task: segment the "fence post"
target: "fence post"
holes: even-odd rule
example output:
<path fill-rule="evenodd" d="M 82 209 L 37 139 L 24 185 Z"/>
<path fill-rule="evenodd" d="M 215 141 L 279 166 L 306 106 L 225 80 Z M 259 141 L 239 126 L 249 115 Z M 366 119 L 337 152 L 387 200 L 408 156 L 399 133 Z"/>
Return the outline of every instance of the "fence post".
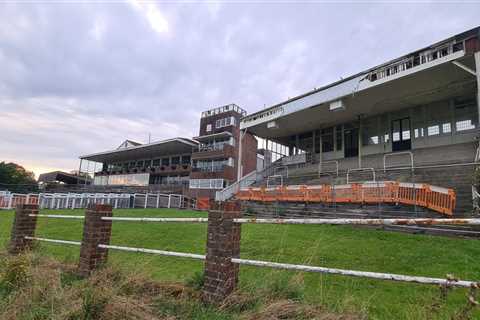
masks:
<path fill-rule="evenodd" d="M 16 207 L 16 209 L 11 235 L 11 239 L 8 251 L 11 254 L 17 254 L 22 252 L 32 247 L 32 239 L 27 239 L 24 237 L 34 237 L 35 233 L 37 218 L 36 216 L 30 216 L 30 214 L 38 214 L 38 204 L 21 204 Z"/>
<path fill-rule="evenodd" d="M 106 262 L 108 255 L 108 249 L 98 247 L 99 244 L 104 244 L 108 245 L 110 241 L 112 221 L 107 221 L 100 219 L 103 217 L 112 217 L 112 209 L 111 205 L 97 204 L 93 203 L 88 205 L 85 214 L 83 233 L 78 270 L 80 275 L 87 276 Z"/>
<path fill-rule="evenodd" d="M 220 210 L 211 210 L 208 214 L 207 245 L 207 251 L 205 263 L 203 298 L 204 303 L 219 304 L 230 294 L 234 291 L 238 282 L 239 265 L 231 262 L 231 258 L 238 258 L 240 254 L 240 247 L 241 225 L 233 222 L 233 218 L 237 218 L 241 215 L 238 204 L 227 204 Z"/>

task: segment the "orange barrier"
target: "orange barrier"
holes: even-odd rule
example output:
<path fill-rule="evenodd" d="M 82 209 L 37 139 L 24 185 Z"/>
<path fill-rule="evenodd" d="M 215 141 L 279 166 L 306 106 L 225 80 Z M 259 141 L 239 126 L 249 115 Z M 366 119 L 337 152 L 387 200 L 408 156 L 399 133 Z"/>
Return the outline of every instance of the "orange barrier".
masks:
<path fill-rule="evenodd" d="M 198 197 L 197 200 L 197 204 L 196 202 L 197 209 L 202 210 L 209 210 L 210 208 L 210 198 L 208 197 Z"/>
<path fill-rule="evenodd" d="M 329 185 L 323 185 L 307 186 L 303 185 L 297 186 L 286 186 L 267 188 L 254 188 L 242 189 L 236 194 L 236 198 L 240 200 L 269 202 L 280 201 L 291 202 L 336 203 L 398 203 L 425 207 L 446 215 L 452 215 L 456 202 L 456 193 L 451 189 L 442 188 L 418 183 L 403 183 L 388 181 L 380 182 L 354 183 L 350 184 L 333 186 Z"/>

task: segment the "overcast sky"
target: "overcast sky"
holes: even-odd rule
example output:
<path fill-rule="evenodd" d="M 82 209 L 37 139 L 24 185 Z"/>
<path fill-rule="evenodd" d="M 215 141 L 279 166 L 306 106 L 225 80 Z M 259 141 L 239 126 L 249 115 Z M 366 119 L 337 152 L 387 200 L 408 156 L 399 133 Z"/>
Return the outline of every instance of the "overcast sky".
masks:
<path fill-rule="evenodd" d="M 480 3 L 360 3 L 256 2 L 252 1 L 220 2 L 120 2 L 112 3 L 80 2 L 73 4 L 43 3 L 0 3 L 0 161 L 14 161 L 37 173 L 57 169 L 70 171 L 78 168 L 78 156 L 113 149 L 127 138 L 146 143 L 150 131 L 153 141 L 178 136 L 191 137 L 197 135 L 201 110 L 235 102 L 249 113 L 368 68 L 479 25 Z"/>

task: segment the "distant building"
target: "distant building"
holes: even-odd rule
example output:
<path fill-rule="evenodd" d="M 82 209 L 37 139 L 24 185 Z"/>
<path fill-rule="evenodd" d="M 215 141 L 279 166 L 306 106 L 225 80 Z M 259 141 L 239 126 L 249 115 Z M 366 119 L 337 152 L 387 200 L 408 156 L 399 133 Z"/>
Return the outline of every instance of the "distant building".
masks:
<path fill-rule="evenodd" d="M 234 104 L 231 104 L 203 112 L 200 122 L 199 136 L 193 138 L 199 142 L 198 149 L 194 150 L 192 156 L 193 168 L 190 177 L 190 193 L 195 196 L 214 198 L 215 192 L 224 188 L 237 181 L 237 178 L 256 170 L 256 159 L 257 141 L 254 136 L 248 133 L 239 134 L 240 119 L 247 114 L 246 111 Z M 240 138 L 242 140 L 243 154 L 242 161 L 239 161 Z"/>
<path fill-rule="evenodd" d="M 245 153 L 240 168 L 238 162 L 240 133 L 239 126 L 241 117 L 246 115 L 246 111 L 235 105 L 231 104 L 203 112 L 200 122 L 200 135 L 193 139 L 179 137 L 145 144 L 141 144 L 127 139 L 117 149 L 81 156 L 80 171 L 94 174 L 93 185 L 106 187 L 119 186 L 144 187 L 149 190 L 156 191 L 164 190 L 188 193 L 193 196 L 199 196 L 213 198 L 216 191 L 224 188 L 237 180 L 238 176 L 256 170 L 256 157 L 257 141 L 251 134 L 244 134 L 243 139 Z"/>

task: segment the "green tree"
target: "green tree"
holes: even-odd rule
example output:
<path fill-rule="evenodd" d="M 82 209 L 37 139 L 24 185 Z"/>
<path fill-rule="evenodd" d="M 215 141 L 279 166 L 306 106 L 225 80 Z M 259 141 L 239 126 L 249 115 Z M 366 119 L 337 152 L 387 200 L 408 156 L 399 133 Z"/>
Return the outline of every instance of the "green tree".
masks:
<path fill-rule="evenodd" d="M 13 163 L 0 162 L 0 184 L 36 184 L 34 173 L 26 170 L 25 168 L 17 164 Z"/>

